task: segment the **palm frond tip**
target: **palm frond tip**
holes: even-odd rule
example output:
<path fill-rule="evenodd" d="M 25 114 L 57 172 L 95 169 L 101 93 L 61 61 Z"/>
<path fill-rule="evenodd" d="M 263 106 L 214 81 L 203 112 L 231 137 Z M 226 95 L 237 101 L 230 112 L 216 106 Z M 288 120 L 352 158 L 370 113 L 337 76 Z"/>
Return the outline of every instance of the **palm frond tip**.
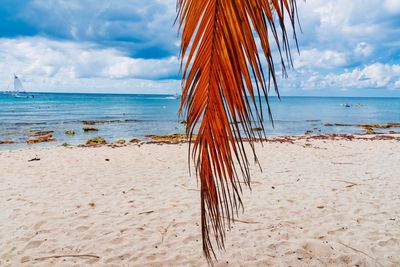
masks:
<path fill-rule="evenodd" d="M 284 74 L 286 64 L 291 62 L 286 25 L 291 25 L 295 35 L 296 0 L 177 0 L 179 28 L 181 33 L 182 93 L 180 112 L 186 117 L 187 125 L 186 130 L 191 139 L 194 131 L 198 126 L 198 134 L 190 150 L 196 166 L 196 173 L 200 180 L 201 208 L 201 222 L 204 254 L 210 262 L 215 258 L 214 244 L 220 249 L 224 248 L 226 230 L 242 206 L 240 176 L 246 185 L 250 186 L 249 162 L 243 143 L 244 138 L 248 139 L 257 163 L 257 159 L 253 146 L 257 133 L 251 129 L 263 126 L 261 103 L 256 101 L 256 96 L 262 93 L 266 96 L 269 113 L 268 94 L 271 81 L 274 89 L 278 91 L 271 45 L 272 41 L 277 49 Z M 258 36 L 267 66 L 268 77 L 266 80 L 255 37 Z M 215 243 L 210 239 L 212 235 L 215 239 Z"/>

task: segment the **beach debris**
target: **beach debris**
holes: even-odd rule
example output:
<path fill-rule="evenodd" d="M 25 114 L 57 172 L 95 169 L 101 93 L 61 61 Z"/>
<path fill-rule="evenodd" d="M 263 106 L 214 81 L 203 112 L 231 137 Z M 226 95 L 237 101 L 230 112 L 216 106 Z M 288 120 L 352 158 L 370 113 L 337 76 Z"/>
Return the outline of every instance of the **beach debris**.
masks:
<path fill-rule="evenodd" d="M 75 131 L 70 129 L 71 130 L 66 130 L 64 133 L 67 135 L 75 135 Z"/>
<path fill-rule="evenodd" d="M 34 158 L 33 158 L 29 160 L 27 161 L 29 162 L 38 161 L 42 160 L 40 158 L 36 157 Z"/>
<path fill-rule="evenodd" d="M 274 172 L 279 174 L 280 173 L 287 173 L 291 171 L 289 170 L 286 170 L 282 171 Z"/>
<path fill-rule="evenodd" d="M 324 209 L 326 207 L 322 205 L 321 205 L 316 207 L 319 209 Z"/>
<path fill-rule="evenodd" d="M 0 140 L 0 145 L 5 144 L 14 144 L 15 142 L 11 140 Z"/>
<path fill-rule="evenodd" d="M 169 135 L 146 135 L 145 137 L 156 141 L 165 142 L 178 142 L 187 141 L 189 137 L 188 135 L 184 134 L 173 134 Z M 192 137 L 193 138 L 195 139 L 197 135 L 193 134 Z"/>
<path fill-rule="evenodd" d="M 33 260 L 38 261 L 57 258 L 65 258 L 69 257 L 80 258 L 91 258 L 100 259 L 100 257 L 96 255 L 84 254 L 80 255 L 56 255 L 44 257 L 35 258 L 35 259 Z"/>
<path fill-rule="evenodd" d="M 364 252 L 349 245 L 343 243 L 339 241 L 336 242 L 354 251 L 362 254 L 375 261 L 378 265 L 383 267 L 385 265 L 383 265 L 375 258 Z"/>
<path fill-rule="evenodd" d="M 163 243 L 166 233 L 167 235 L 168 230 L 170 227 L 175 221 L 175 220 L 174 218 L 166 228 L 165 228 L 161 226 L 159 229 L 159 231 L 161 235 L 161 242 L 159 243 Z"/>
<path fill-rule="evenodd" d="M 153 211 L 148 211 L 146 212 L 142 212 L 137 215 L 150 214 L 155 212 Z"/>
<path fill-rule="evenodd" d="M 348 185 L 344 187 L 349 188 L 355 186 L 360 185 L 360 184 L 349 181 L 341 180 L 333 180 L 331 181 L 336 181 L 345 183 L 349 184 Z"/>
<path fill-rule="evenodd" d="M 100 145 L 107 144 L 106 140 L 102 137 L 99 136 L 95 137 L 94 137 L 87 140 L 86 145 Z"/>
<path fill-rule="evenodd" d="M 306 135 L 310 135 L 314 133 L 313 132 L 312 130 L 307 130 L 304 134 Z"/>
<path fill-rule="evenodd" d="M 127 142 L 123 139 L 120 139 L 116 141 L 116 144 L 122 145 L 126 143 Z"/>
<path fill-rule="evenodd" d="M 139 139 L 133 138 L 135 139 L 132 139 L 128 142 L 133 143 L 139 143 L 142 141 Z"/>
<path fill-rule="evenodd" d="M 234 219 L 234 222 L 238 222 L 248 224 L 261 224 L 261 222 L 255 221 L 250 221 L 244 220 Z M 222 218 L 226 219 L 228 218 L 224 217 Z"/>
<path fill-rule="evenodd" d="M 278 137 L 268 138 L 261 141 L 264 141 L 272 143 L 289 143 L 294 144 L 295 138 L 290 136 L 284 136 L 282 137 Z"/>
<path fill-rule="evenodd" d="M 90 127 L 84 127 L 83 130 L 85 132 L 95 132 L 100 131 L 96 128 Z"/>
<path fill-rule="evenodd" d="M 107 159 L 104 160 L 108 162 L 111 160 L 107 158 Z"/>
<path fill-rule="evenodd" d="M 95 208 L 96 206 L 97 205 L 93 202 L 92 202 L 88 204 L 91 208 Z"/>
<path fill-rule="evenodd" d="M 175 187 L 179 187 L 189 191 L 199 191 L 201 190 L 197 189 L 188 188 L 182 185 L 176 184 L 175 183 Z"/>

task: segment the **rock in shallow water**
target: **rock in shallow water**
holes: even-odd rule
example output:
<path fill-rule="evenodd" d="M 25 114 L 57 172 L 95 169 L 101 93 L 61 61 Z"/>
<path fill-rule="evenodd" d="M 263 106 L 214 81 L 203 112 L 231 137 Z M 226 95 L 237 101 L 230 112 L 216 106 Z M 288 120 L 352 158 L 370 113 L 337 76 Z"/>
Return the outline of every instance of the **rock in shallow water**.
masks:
<path fill-rule="evenodd" d="M 31 137 L 39 137 L 50 136 L 55 133 L 54 132 L 53 130 L 43 131 L 31 130 L 32 133 L 28 136 Z"/>
<path fill-rule="evenodd" d="M 94 125 L 103 124 L 107 122 L 103 120 L 91 120 L 89 121 L 83 121 L 81 122 L 85 125 Z"/>
<path fill-rule="evenodd" d="M 84 132 L 94 132 L 97 131 L 95 132 L 99 131 L 97 128 L 85 127 L 83 129 Z"/>
<path fill-rule="evenodd" d="M 98 136 L 99 137 L 94 137 L 87 140 L 86 145 L 98 145 L 107 144 L 106 140 L 102 137 Z"/>
<path fill-rule="evenodd" d="M 53 135 L 48 135 L 46 136 L 40 136 L 36 138 L 30 139 L 25 142 L 28 144 L 33 144 L 47 142 L 53 142 L 57 140 L 51 136 Z"/>
<path fill-rule="evenodd" d="M 73 130 L 66 130 L 65 133 L 67 135 L 75 135 L 75 131 Z"/>
<path fill-rule="evenodd" d="M 15 142 L 11 140 L 0 140 L 0 145 L 5 144 L 14 144 Z"/>

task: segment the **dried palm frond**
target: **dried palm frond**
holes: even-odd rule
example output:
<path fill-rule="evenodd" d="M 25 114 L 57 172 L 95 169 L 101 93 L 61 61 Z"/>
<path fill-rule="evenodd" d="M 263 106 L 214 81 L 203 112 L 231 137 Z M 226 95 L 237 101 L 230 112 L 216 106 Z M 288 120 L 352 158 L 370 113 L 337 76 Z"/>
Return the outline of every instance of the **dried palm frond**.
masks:
<path fill-rule="evenodd" d="M 242 176 L 245 184 L 250 186 L 249 162 L 243 141 L 248 140 L 256 161 L 253 143 L 259 135 L 253 129 L 261 127 L 264 132 L 261 108 L 261 100 L 257 101 L 257 95 L 265 94 L 270 118 L 271 116 L 268 100 L 268 94 L 271 83 L 278 94 L 271 43 L 273 40 L 284 73 L 286 64 L 290 62 L 289 43 L 285 25 L 291 25 L 295 36 L 296 0 L 177 0 L 179 27 L 181 32 L 182 86 L 182 95 L 180 113 L 185 115 L 187 123 L 186 131 L 192 143 L 193 132 L 198 129 L 198 134 L 190 148 L 196 167 L 196 173 L 200 180 L 201 208 L 201 222 L 204 254 L 209 262 L 216 257 L 210 235 L 214 235 L 216 244 L 219 249 L 224 248 L 225 232 L 242 206 L 240 176 Z M 267 65 L 268 73 L 267 80 L 262 65 L 264 61 Z M 265 56 L 265 61 L 261 59 L 257 48 L 261 48 Z M 258 36 L 260 44 L 257 46 L 256 36 Z"/>

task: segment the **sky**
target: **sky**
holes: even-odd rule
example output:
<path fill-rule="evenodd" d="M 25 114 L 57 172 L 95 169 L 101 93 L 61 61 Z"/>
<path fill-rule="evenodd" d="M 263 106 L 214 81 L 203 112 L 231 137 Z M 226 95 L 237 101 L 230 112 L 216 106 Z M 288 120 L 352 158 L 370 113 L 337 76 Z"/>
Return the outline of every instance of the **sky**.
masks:
<path fill-rule="evenodd" d="M 11 85 L 13 72 L 20 76 L 26 90 L 31 91 L 62 92 L 166 94 L 180 93 L 179 52 L 179 36 L 174 22 L 176 15 L 176 0 L 1 0 L 0 11 L 0 91 Z M 279 79 L 279 88 L 282 95 L 313 96 L 400 96 L 400 0 L 298 0 L 298 9 L 302 32 L 297 35 L 300 51 L 299 55 L 292 40 L 294 68 L 288 71 L 288 77 Z M 282 74 L 278 68 L 277 75 L 281 78 Z"/>

